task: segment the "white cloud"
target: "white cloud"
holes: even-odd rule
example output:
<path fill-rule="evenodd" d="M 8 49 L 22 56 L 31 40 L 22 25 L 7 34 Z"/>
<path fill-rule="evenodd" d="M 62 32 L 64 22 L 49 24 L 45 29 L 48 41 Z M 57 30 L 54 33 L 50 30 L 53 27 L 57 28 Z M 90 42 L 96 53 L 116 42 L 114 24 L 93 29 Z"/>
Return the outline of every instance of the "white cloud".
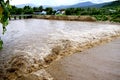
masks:
<path fill-rule="evenodd" d="M 31 3 L 33 3 L 31 2 L 35 0 L 10 0 L 10 4 L 15 5 L 22 4 Z"/>
<path fill-rule="evenodd" d="M 38 5 L 50 5 L 54 6 L 63 5 L 69 5 L 77 3 L 82 2 L 90 1 L 94 3 L 100 3 L 104 2 L 115 1 L 113 0 L 12 0 L 11 3 L 13 5 L 24 4 L 28 3 L 32 3 Z"/>
<path fill-rule="evenodd" d="M 42 4 L 45 5 L 54 5 L 52 6 L 61 5 L 67 5 L 74 4 L 79 2 L 79 0 L 36 0 L 40 2 L 38 2 L 41 6 Z"/>

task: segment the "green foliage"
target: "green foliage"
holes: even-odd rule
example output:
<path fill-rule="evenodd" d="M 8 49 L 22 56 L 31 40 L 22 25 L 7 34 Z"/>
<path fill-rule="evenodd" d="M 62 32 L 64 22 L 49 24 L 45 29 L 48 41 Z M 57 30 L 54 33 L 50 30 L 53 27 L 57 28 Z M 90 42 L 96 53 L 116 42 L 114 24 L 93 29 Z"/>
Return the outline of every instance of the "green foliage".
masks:
<path fill-rule="evenodd" d="M 9 10 L 10 14 L 14 15 L 18 15 L 23 14 L 23 9 L 21 8 L 17 8 L 14 6 L 11 7 L 13 8 Z"/>
<path fill-rule="evenodd" d="M 33 7 L 33 11 L 36 12 L 42 12 L 43 11 L 43 7 L 41 6 L 37 7 Z"/>
<path fill-rule="evenodd" d="M 68 10 L 67 8 L 65 12 L 67 12 L 64 14 L 69 15 L 95 15 L 100 14 L 100 10 L 99 10 L 96 8 L 68 8 Z"/>
<path fill-rule="evenodd" d="M 94 15 L 95 18 L 99 21 L 107 21 L 108 19 L 109 18 L 105 15 Z"/>
<path fill-rule="evenodd" d="M 110 21 L 113 22 L 119 22 L 120 24 L 120 14 L 115 15 L 113 16 L 112 14 Z"/>
<path fill-rule="evenodd" d="M 3 42 L 0 38 L 0 51 L 2 48 Z"/>
<path fill-rule="evenodd" d="M 0 23 L 2 23 L 3 33 L 4 34 L 6 30 L 6 26 L 8 25 L 8 21 L 9 15 L 10 14 L 9 11 L 10 7 L 9 2 L 9 0 L 3 1 L 5 0 L 0 0 Z M 3 42 L 0 37 L 0 49 L 2 49 Z"/>
<path fill-rule="evenodd" d="M 75 8 L 68 8 L 67 10 L 66 8 L 65 14 L 68 15 L 76 15 L 76 12 L 77 14 L 79 10 L 78 10 Z"/>
<path fill-rule="evenodd" d="M 54 10 L 52 13 L 54 14 L 52 15 L 55 15 L 57 11 Z"/>
<path fill-rule="evenodd" d="M 10 7 L 13 7 L 9 10 L 10 12 L 10 13 L 15 15 L 17 11 L 17 7 L 13 6 Z"/>
<path fill-rule="evenodd" d="M 9 11 L 10 6 L 9 5 L 9 0 L 7 0 L 5 3 L 4 0 L 1 0 L 0 3 L 0 8 L 2 8 L 2 10 L 0 16 L 0 22 L 2 23 L 3 27 L 3 34 L 4 34 L 6 30 L 6 26 L 8 25 L 8 21 L 9 15 L 10 14 Z"/>
<path fill-rule="evenodd" d="M 18 8 L 17 10 L 16 8 L 16 15 L 23 14 L 23 9 L 22 8 Z"/>
<path fill-rule="evenodd" d="M 10 11 L 11 15 L 16 15 L 29 14 L 33 14 L 34 10 L 34 8 L 29 7 L 31 6 L 26 6 L 23 8 L 18 8 L 14 6 L 13 5 L 11 10 L 10 8 Z M 36 8 L 35 7 L 35 9 L 36 9 Z"/>
<path fill-rule="evenodd" d="M 24 14 L 33 14 L 33 8 L 32 8 L 29 6 L 25 6 L 23 9 Z"/>
<path fill-rule="evenodd" d="M 119 16 L 120 12 L 120 0 L 116 0 L 118 1 L 114 1 L 110 4 L 106 6 L 108 7 L 96 8 L 69 8 L 65 10 L 66 13 L 64 14 L 69 15 L 88 15 L 92 16 L 96 18 L 96 20 L 101 21 L 108 21 L 106 20 L 113 22 L 120 22 L 120 14 Z"/>
<path fill-rule="evenodd" d="M 54 10 L 50 7 L 48 7 L 44 10 L 47 12 L 47 15 L 52 15 L 53 11 Z"/>
<path fill-rule="evenodd" d="M 34 12 L 35 11 L 39 11 L 39 8 L 37 7 L 33 7 Z"/>
<path fill-rule="evenodd" d="M 41 13 L 43 9 L 43 7 L 42 6 L 38 6 L 40 7 L 38 8 Z"/>

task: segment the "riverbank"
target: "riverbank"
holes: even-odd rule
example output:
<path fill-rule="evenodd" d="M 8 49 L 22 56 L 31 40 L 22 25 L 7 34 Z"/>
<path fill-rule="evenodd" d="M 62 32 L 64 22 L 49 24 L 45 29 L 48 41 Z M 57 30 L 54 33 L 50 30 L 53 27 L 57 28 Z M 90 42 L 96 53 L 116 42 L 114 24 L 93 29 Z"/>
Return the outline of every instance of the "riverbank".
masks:
<path fill-rule="evenodd" d="M 80 16 L 76 15 L 32 15 L 32 18 L 38 19 L 42 19 L 55 20 L 60 20 L 73 21 L 81 21 L 94 22 L 101 22 L 105 23 L 108 22 L 106 23 L 116 24 L 120 24 L 120 20 L 116 18 L 115 19 L 111 19 L 113 18 L 109 16 L 106 17 L 108 18 L 109 17 L 109 19 L 106 20 L 105 16 L 96 15 L 92 16 L 86 15 L 78 15 Z M 118 15 L 118 17 L 119 17 L 119 16 Z M 105 18 L 105 19 L 104 20 L 104 18 Z"/>
<path fill-rule="evenodd" d="M 85 16 L 81 15 L 82 16 L 70 15 L 12 15 L 12 17 L 10 17 L 10 20 L 14 20 L 23 19 L 40 19 L 53 20 L 59 20 L 72 21 L 79 21 L 92 22 L 104 23 L 107 24 L 105 23 L 114 24 L 120 24 L 118 20 L 118 22 L 113 20 L 97 20 L 99 19 L 94 16 L 90 16 L 86 15 Z M 102 18 L 101 16 L 100 19 Z M 13 19 L 13 17 L 14 17 L 14 18 Z"/>
<path fill-rule="evenodd" d="M 119 25 L 115 24 L 94 23 L 86 22 L 66 21 L 49 20 L 33 19 L 29 19 L 27 20 L 21 20 L 11 21 L 7 29 L 8 30 L 4 36 L 2 36 L 2 38 L 4 42 L 4 46 L 3 50 L 0 51 L 1 58 L 0 59 L 0 75 L 2 79 L 5 78 L 11 80 L 15 79 L 16 80 L 22 80 L 24 79 L 28 80 L 32 80 L 36 79 L 37 80 L 46 79 L 51 80 L 52 76 L 46 72 L 45 68 L 47 67 L 54 61 L 74 53 L 83 51 L 98 45 L 103 44 L 112 40 L 120 36 L 120 29 Z"/>
<path fill-rule="evenodd" d="M 31 17 L 38 19 L 42 19 L 55 20 L 62 20 L 75 21 L 84 21 L 95 22 L 97 20 L 93 17 L 89 16 L 72 16 L 68 15 L 70 16 L 66 15 L 68 16 L 64 15 L 57 15 L 59 16 L 55 15 L 34 15 Z"/>

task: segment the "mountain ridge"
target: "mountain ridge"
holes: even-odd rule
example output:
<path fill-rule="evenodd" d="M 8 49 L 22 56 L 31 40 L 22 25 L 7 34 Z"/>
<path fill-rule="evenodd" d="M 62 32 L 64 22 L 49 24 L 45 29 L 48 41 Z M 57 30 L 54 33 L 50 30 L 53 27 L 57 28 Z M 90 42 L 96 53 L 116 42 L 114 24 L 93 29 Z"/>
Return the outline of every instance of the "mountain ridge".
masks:
<path fill-rule="evenodd" d="M 42 6 L 46 8 L 47 7 L 60 8 L 66 8 L 73 7 L 74 8 L 79 7 L 83 7 L 88 6 L 96 4 L 89 1 L 86 2 L 84 2 L 71 5 L 65 5 L 59 6 L 55 6 L 43 5 Z M 16 7 L 21 8 L 25 6 L 37 7 L 38 5 L 27 3 L 29 4 L 25 4 L 15 5 Z"/>
<path fill-rule="evenodd" d="M 114 1 L 108 4 L 103 6 L 104 7 L 120 7 L 120 0 L 115 0 L 117 1 Z"/>
<path fill-rule="evenodd" d="M 88 2 L 84 2 L 71 5 L 66 5 L 68 6 L 63 5 L 65 6 L 59 6 L 53 8 L 58 9 L 64 8 L 64 9 L 68 8 L 72 8 L 83 7 L 94 5 L 96 4 L 94 3 L 93 3 L 89 1 Z"/>
<path fill-rule="evenodd" d="M 78 8 L 76 7 L 81 8 L 99 8 L 103 7 L 110 6 L 116 3 L 117 5 L 118 3 L 117 4 L 116 1 L 109 2 L 97 4 L 98 3 L 93 3 L 89 1 L 86 2 L 84 2 L 71 5 L 68 5 L 56 6 L 42 5 L 28 4 L 14 5 L 19 8 L 24 8 L 22 7 L 27 6 L 36 7 L 43 6 L 43 8 L 50 7 L 51 7 L 56 10 L 59 9 L 73 8 Z M 120 2 L 120 1 L 119 0 L 119 2 Z"/>

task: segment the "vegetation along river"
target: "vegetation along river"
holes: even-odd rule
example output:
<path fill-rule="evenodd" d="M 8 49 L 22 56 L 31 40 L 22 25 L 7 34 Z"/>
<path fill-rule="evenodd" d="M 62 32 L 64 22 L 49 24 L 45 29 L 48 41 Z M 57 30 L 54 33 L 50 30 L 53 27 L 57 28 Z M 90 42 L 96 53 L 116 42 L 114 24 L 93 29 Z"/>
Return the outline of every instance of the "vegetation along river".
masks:
<path fill-rule="evenodd" d="M 114 38 L 120 35 L 120 25 L 118 24 L 103 23 L 93 22 L 89 22 L 69 21 L 47 20 L 37 19 L 27 19 L 25 20 L 16 20 L 10 21 L 10 23 L 7 27 L 7 31 L 4 36 L 3 34 L 2 36 L 2 28 L 0 23 L 0 35 L 2 39 L 4 42 L 3 48 L 0 52 L 0 80 L 8 79 L 9 80 L 40 80 L 45 79 L 52 80 L 55 76 L 48 70 L 52 70 L 51 69 L 47 69 L 51 63 L 55 61 L 56 60 L 58 60 L 64 56 L 78 52 L 80 52 L 89 48 L 91 48 L 102 43 L 104 43 L 110 41 Z M 88 55 L 88 56 L 90 60 L 91 61 L 85 62 L 84 59 L 88 58 L 86 57 L 85 56 L 81 63 L 77 66 L 81 69 L 87 69 L 87 67 L 83 68 L 84 65 L 85 67 L 85 63 L 87 63 L 90 68 L 94 69 L 96 69 L 96 67 L 100 67 L 101 69 L 101 66 L 92 63 L 93 59 L 90 58 L 95 57 L 91 54 L 92 55 Z M 85 75 L 89 76 L 93 74 L 87 74 L 86 75 L 87 71 L 84 72 L 81 77 L 85 80 L 88 78 L 84 78 Z M 99 61 L 100 65 L 104 62 Z M 96 56 L 97 57 L 103 55 L 101 54 Z M 74 77 L 78 78 L 78 74 Z M 112 76 L 112 72 L 110 67 L 111 74 Z M 117 58 L 119 57 L 117 56 L 113 56 Z M 117 73 L 113 71 L 113 73 L 117 74 Z M 67 69 L 71 69 L 72 69 L 71 67 Z M 71 70 L 70 73 L 72 72 L 75 73 Z M 75 60 L 76 64 L 78 63 Z M 51 73 L 49 75 L 48 71 L 49 72 Z M 116 80 L 119 78 L 115 78 Z M 77 70 L 78 68 L 74 69 Z M 70 79 L 74 80 L 73 78 Z M 77 59 L 78 58 L 74 59 L 77 60 Z M 90 70 L 88 72 L 92 70 L 90 69 Z M 97 71 L 96 74 L 98 74 Z M 97 62 L 96 58 L 95 59 Z M 73 76 L 75 75 L 70 75 Z"/>

